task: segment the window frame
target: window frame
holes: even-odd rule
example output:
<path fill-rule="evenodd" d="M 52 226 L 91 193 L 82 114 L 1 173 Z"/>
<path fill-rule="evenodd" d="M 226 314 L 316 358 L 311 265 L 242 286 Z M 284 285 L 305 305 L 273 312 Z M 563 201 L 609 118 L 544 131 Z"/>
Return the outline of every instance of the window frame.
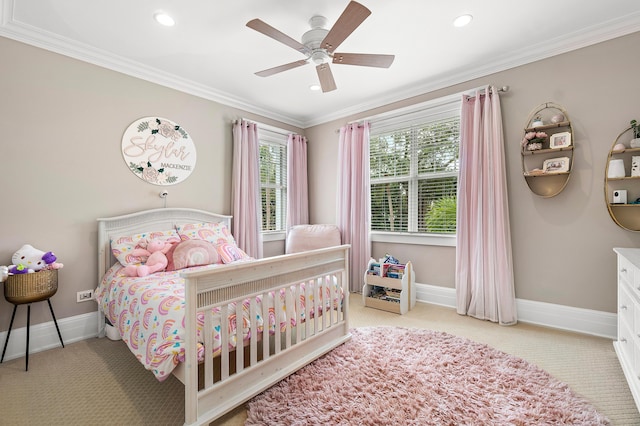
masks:
<path fill-rule="evenodd" d="M 408 123 L 419 121 L 428 123 L 448 118 L 456 117 L 460 120 L 461 114 L 462 97 L 459 93 L 377 115 L 367 119 L 370 123 L 370 139 L 375 135 L 408 127 Z M 441 234 L 420 232 L 416 231 L 398 232 L 374 230 L 370 229 L 371 242 L 376 242 L 444 246 L 456 246 L 457 233 L 451 234 Z M 387 182 L 415 180 L 416 184 L 407 189 L 411 192 L 408 202 L 409 210 L 414 208 L 416 213 L 409 213 L 409 219 L 408 229 L 417 229 L 417 189 L 420 176 L 417 172 L 417 157 L 412 155 L 410 162 L 410 170 L 408 175 L 370 179 L 370 187 L 375 184 Z M 453 172 L 447 172 L 435 177 L 451 176 Z M 455 175 L 459 177 L 459 168 Z M 414 143 L 411 150 L 416 148 Z"/>
<path fill-rule="evenodd" d="M 288 192 L 287 183 L 287 173 L 288 139 L 291 132 L 272 126 L 256 123 L 258 128 L 258 138 L 259 148 L 265 145 L 278 146 L 282 146 L 284 155 L 281 161 L 285 171 L 281 183 L 277 183 L 269 186 L 275 189 L 284 189 L 285 194 L 284 197 L 280 197 L 280 201 L 277 206 L 276 216 L 280 229 L 270 230 L 265 230 L 261 228 L 264 221 L 262 214 L 262 208 L 260 213 L 261 233 L 263 237 L 263 241 L 271 241 L 284 240 L 286 235 L 286 225 L 287 203 Z M 260 188 L 261 194 L 265 185 L 260 178 Z"/>

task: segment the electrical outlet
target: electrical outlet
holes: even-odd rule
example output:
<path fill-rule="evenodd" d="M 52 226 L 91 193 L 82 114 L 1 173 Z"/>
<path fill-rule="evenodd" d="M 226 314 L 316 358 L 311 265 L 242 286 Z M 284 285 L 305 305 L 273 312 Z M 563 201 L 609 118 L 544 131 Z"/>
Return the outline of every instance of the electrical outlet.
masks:
<path fill-rule="evenodd" d="M 78 292 L 77 293 L 77 302 L 83 302 L 87 301 L 94 300 L 94 291 L 92 290 L 86 290 Z"/>

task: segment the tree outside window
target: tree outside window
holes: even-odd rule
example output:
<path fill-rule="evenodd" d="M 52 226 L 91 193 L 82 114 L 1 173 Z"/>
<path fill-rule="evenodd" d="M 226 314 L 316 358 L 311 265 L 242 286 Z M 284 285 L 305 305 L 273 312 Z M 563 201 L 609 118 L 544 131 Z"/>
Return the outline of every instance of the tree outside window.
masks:
<path fill-rule="evenodd" d="M 459 132 L 460 120 L 458 112 L 444 117 L 440 116 L 436 119 L 425 119 L 422 124 L 400 125 L 395 128 L 386 127 L 380 131 L 376 131 L 375 122 L 372 122 L 370 142 L 370 160 L 372 231 L 455 234 L 456 230 L 456 196 L 459 165 Z"/>

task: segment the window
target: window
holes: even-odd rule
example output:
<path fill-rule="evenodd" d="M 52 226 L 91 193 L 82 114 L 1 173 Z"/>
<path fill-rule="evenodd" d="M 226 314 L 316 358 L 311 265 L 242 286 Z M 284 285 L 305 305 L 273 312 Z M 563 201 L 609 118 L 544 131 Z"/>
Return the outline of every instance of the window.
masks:
<path fill-rule="evenodd" d="M 393 113 L 383 117 L 371 119 L 370 144 L 371 230 L 401 233 L 440 234 L 456 234 L 456 201 L 459 159 L 460 95 Z"/>
<path fill-rule="evenodd" d="M 258 125 L 260 174 L 262 215 L 262 231 L 284 231 L 286 226 L 287 194 L 287 143 L 288 135 L 262 125 Z"/>

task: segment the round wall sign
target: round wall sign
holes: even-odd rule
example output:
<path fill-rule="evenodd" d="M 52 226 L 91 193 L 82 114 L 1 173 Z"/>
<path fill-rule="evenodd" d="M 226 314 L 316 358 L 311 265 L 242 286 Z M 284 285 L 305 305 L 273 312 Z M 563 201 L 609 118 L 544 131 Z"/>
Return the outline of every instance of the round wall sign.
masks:
<path fill-rule="evenodd" d="M 196 151 L 193 141 L 185 130 L 180 126 L 168 119 L 155 117 L 145 117 L 135 121 L 125 130 L 122 140 L 122 153 L 128 168 L 142 180 L 157 185 L 172 185 L 182 182 L 192 173 L 196 163 Z"/>

